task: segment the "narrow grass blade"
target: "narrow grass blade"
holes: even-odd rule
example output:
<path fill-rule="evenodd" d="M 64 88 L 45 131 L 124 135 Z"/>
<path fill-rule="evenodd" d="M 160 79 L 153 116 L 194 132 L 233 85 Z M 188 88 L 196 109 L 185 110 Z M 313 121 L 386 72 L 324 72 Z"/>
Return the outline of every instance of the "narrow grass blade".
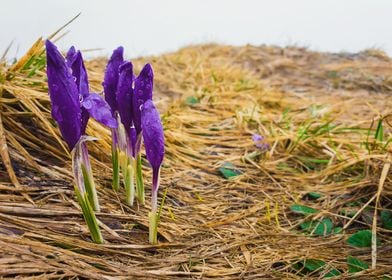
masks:
<path fill-rule="evenodd" d="M 89 202 L 89 200 L 86 192 L 83 196 L 79 191 L 76 186 L 74 187 L 78 202 L 82 209 L 83 216 L 87 225 L 89 229 L 92 240 L 96 243 L 101 244 L 104 242 L 103 238 L 98 225 L 94 211 Z"/>
<path fill-rule="evenodd" d="M 143 205 L 145 204 L 145 193 L 143 179 L 142 170 L 141 155 L 140 152 L 137 156 L 136 161 L 136 168 L 135 173 L 136 177 L 137 193 L 137 197 L 140 203 Z"/>
<path fill-rule="evenodd" d="M 91 173 L 91 170 L 87 170 L 86 166 L 83 164 L 81 164 L 81 167 L 84 181 L 84 185 L 86 190 L 86 194 L 93 209 L 95 211 L 99 212 L 100 208 L 97 195 L 95 184 Z"/>
<path fill-rule="evenodd" d="M 112 165 L 113 173 L 112 182 L 112 186 L 115 191 L 118 191 L 120 186 L 120 176 L 119 171 L 120 173 L 119 156 L 119 152 L 117 148 L 113 148 L 115 149 L 112 149 Z"/>

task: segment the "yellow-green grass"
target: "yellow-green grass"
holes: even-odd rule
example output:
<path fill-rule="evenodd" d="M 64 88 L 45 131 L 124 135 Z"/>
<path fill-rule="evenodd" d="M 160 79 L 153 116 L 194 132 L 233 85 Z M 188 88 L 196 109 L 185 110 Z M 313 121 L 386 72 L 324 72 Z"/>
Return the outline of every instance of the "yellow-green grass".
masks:
<path fill-rule="evenodd" d="M 355 55 L 317 53 L 299 48 L 258 47 L 250 46 L 239 47 L 212 45 L 191 46 L 170 54 L 133 59 L 137 72 L 145 62 L 151 62 L 155 72 L 155 99 L 162 114 L 166 141 L 166 154 L 161 176 L 160 198 L 168 191 L 160 218 L 159 245 L 148 245 L 148 221 L 149 203 L 131 208 L 124 203 L 124 189 L 116 194 L 111 188 L 110 131 L 91 120 L 86 132 L 101 139 L 89 145 L 102 212 L 97 214 L 105 241 L 103 245 L 92 243 L 73 190 L 70 156 L 50 115 L 50 106 L 46 83 L 43 41 L 39 39 L 27 54 L 13 65 L 2 60 L 0 68 L 0 132 L 2 164 L 0 168 L 0 276 L 38 278 L 84 277 L 94 279 L 103 279 L 135 277 L 146 278 L 284 279 L 321 278 L 338 272 L 340 278 L 350 276 L 347 261 L 350 255 L 371 267 L 355 275 L 364 279 L 384 276 L 392 271 L 391 231 L 385 228 L 380 217 L 381 211 L 391 209 L 392 182 L 389 173 L 391 131 L 388 119 L 392 102 L 391 59 L 379 51 L 371 50 Z M 88 60 L 87 66 L 93 92 L 101 92 L 106 59 Z M 372 230 L 381 243 L 362 248 L 347 244 L 348 237 L 361 230 Z M 337 229 L 335 234 L 316 234 L 315 228 L 305 231 L 303 222 L 318 222 L 327 217 Z M 257 149 L 252 140 L 252 133 L 262 134 L 271 147 L 267 152 Z M 219 170 L 226 163 L 231 163 L 237 176 L 226 179 Z M 311 215 L 297 214 L 293 205 L 305 205 L 314 209 Z M 147 199 L 150 195 L 151 172 L 144 159 Z"/>

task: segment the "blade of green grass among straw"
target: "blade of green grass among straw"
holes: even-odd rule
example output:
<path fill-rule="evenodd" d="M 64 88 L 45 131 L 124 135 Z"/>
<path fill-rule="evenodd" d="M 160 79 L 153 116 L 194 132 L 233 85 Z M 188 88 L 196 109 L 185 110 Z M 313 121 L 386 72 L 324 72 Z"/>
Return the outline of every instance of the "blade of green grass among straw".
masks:
<path fill-rule="evenodd" d="M 137 193 L 137 197 L 140 203 L 143 205 L 145 204 L 145 194 L 143 178 L 142 169 L 142 165 L 141 154 L 140 152 L 137 156 L 136 161 L 136 173 L 135 171 L 136 179 Z"/>
<path fill-rule="evenodd" d="M 82 210 L 83 216 L 84 218 L 91 235 L 92 240 L 96 243 L 101 244 L 104 242 L 99 228 L 98 221 L 97 221 L 95 216 L 94 211 L 89 202 L 89 199 L 86 192 L 83 196 L 79 191 L 76 185 L 74 188 L 77 199 Z"/>
<path fill-rule="evenodd" d="M 119 191 L 120 183 L 120 173 L 119 156 L 118 157 L 119 152 L 118 149 L 112 149 L 112 186 L 115 191 Z"/>
<path fill-rule="evenodd" d="M 92 176 L 92 172 L 91 169 L 87 170 L 85 165 L 81 163 L 81 167 L 84 183 L 84 185 L 86 190 L 86 194 L 93 209 L 95 211 L 99 212 L 100 210 L 99 202 L 98 200 L 97 193 L 94 180 Z"/>
<path fill-rule="evenodd" d="M 375 139 L 381 143 L 383 142 L 384 138 L 383 124 L 383 120 L 381 118 L 378 122 L 375 134 Z"/>

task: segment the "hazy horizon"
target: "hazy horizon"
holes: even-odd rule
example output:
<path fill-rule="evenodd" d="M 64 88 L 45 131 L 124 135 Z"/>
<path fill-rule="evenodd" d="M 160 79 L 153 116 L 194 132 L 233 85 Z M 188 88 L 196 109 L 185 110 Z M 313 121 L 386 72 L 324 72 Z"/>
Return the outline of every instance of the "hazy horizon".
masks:
<path fill-rule="evenodd" d="M 142 0 L 107 2 L 102 0 L 96 1 L 59 1 L 43 0 L 31 1 L 15 0 L 2 3 L 4 14 L 0 19 L 0 23 L 4 27 L 1 31 L 0 51 L 1 55 L 13 40 L 13 45 L 7 57 L 21 57 L 39 36 L 47 37 L 81 11 L 80 17 L 64 29 L 70 32 L 57 43 L 63 51 L 74 45 L 80 49 L 103 49 L 86 54 L 90 57 L 110 54 L 115 47 L 123 44 L 127 57 L 133 57 L 147 55 L 157 55 L 170 51 L 174 51 L 186 45 L 205 43 L 216 43 L 236 45 L 252 44 L 257 45 L 265 44 L 282 46 L 291 45 L 304 46 L 317 51 L 340 52 L 356 52 L 369 48 L 380 48 L 392 56 L 392 37 L 390 30 L 392 26 L 392 1 L 385 0 L 367 1 L 363 0 L 329 1 L 317 1 L 306 0 L 290 1 L 280 0 L 271 2 L 251 0 L 216 0 L 212 2 L 191 0 L 186 1 L 174 0 L 163 1 L 155 0 Z"/>

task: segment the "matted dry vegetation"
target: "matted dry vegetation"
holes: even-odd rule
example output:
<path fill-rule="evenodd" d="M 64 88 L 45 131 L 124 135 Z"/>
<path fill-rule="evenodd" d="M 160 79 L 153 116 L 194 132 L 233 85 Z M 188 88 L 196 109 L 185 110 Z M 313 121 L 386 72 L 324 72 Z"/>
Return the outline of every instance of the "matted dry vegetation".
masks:
<path fill-rule="evenodd" d="M 42 41 L 38 40 L 27 55 L 11 66 L 3 60 L 0 69 L 0 136 L 3 163 L 0 167 L 0 277 L 33 279 L 86 278 L 95 279 L 150 278 L 171 279 L 199 278 L 234 279 L 283 279 L 322 278 L 335 269 L 340 271 L 340 278 L 349 277 L 346 257 L 351 255 L 371 265 L 372 260 L 371 247 L 358 248 L 347 245 L 346 239 L 360 229 L 374 230 L 381 242 L 373 256 L 377 268 L 360 272 L 356 277 L 365 279 L 381 277 L 392 270 L 392 233 L 382 227 L 377 211 L 377 224 L 373 224 L 375 201 L 381 209 L 391 209 L 392 177 L 387 175 L 390 161 L 387 140 L 391 132 L 388 121 L 392 100 L 392 60 L 380 51 L 367 51 L 357 54 L 332 54 L 311 52 L 301 48 L 255 47 L 251 46 L 239 47 L 208 45 L 188 47 L 170 54 L 133 60 L 138 70 L 147 61 L 152 63 L 156 75 L 155 94 L 165 127 L 166 156 L 162 172 L 162 185 L 160 197 L 167 191 L 159 232 L 159 246 L 148 245 L 148 206 L 131 208 L 122 203 L 123 193 L 118 195 L 111 189 L 110 138 L 107 129 L 91 121 L 87 132 L 102 139 L 90 145 L 102 212 L 98 214 L 106 243 L 100 246 L 91 242 L 73 191 L 69 156 L 51 119 L 45 75 Z M 343 227 L 342 232 L 325 236 L 315 236 L 300 230 L 299 225 L 306 220 L 317 219 L 328 216 L 336 227 Z M 106 59 L 96 59 L 86 63 L 93 90 L 100 92 Z M 311 272 L 299 269 L 297 264 L 306 259 L 325 261 L 326 265 Z M 252 133 L 264 134 L 270 146 L 268 153 L 257 149 L 252 140 Z M 223 163 L 233 163 L 240 175 L 227 180 L 218 171 Z M 289 208 L 295 204 L 304 204 L 320 211 L 316 214 L 307 216 L 295 214 Z M 384 118 L 384 143 L 374 138 L 378 119 Z M 310 192 L 319 193 L 321 198 L 311 200 Z M 346 215 L 349 210 L 356 215 Z"/>

